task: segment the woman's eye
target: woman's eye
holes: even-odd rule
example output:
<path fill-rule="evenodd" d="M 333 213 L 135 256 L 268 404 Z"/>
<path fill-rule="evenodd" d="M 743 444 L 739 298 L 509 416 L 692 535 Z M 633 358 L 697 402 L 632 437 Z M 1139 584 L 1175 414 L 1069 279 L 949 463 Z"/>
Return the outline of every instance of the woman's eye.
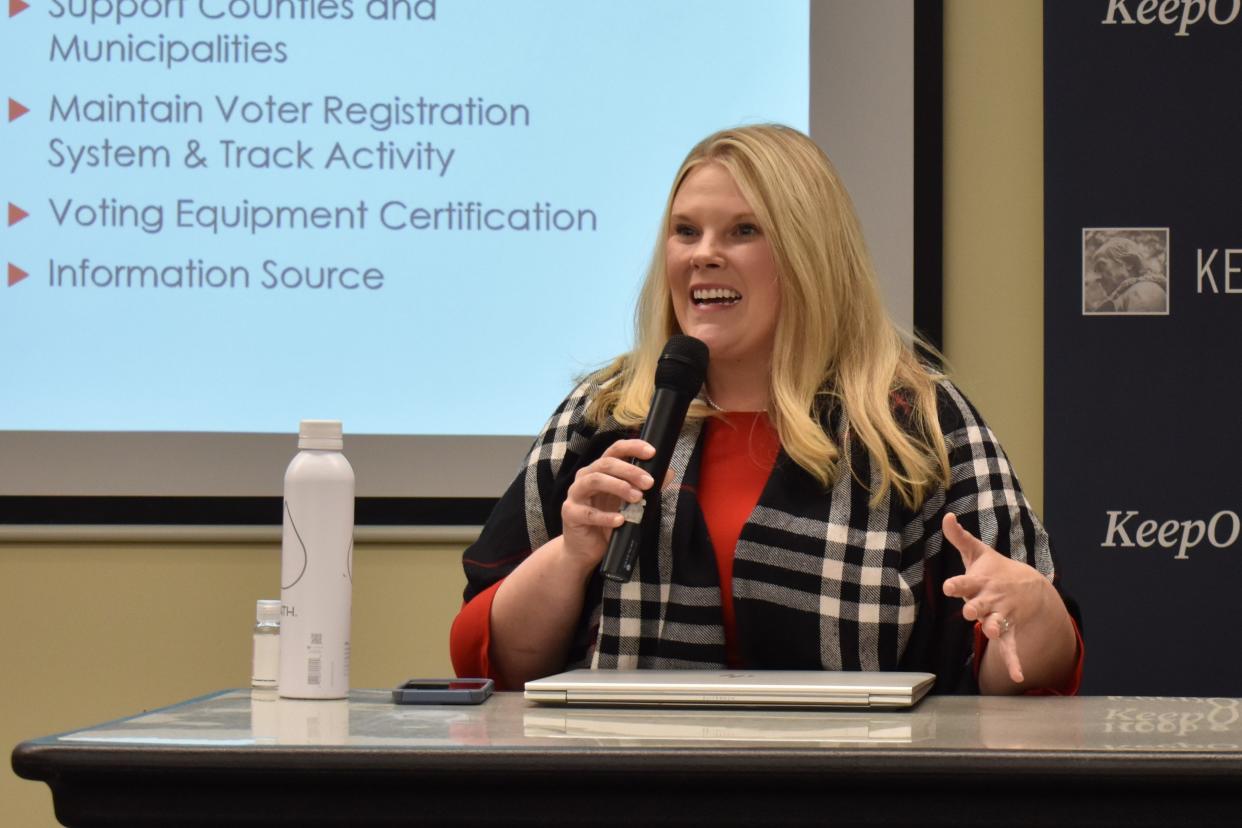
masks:
<path fill-rule="evenodd" d="M 738 225 L 736 231 L 738 235 L 745 236 L 759 235 L 760 231 L 757 225 L 746 223 Z"/>
<path fill-rule="evenodd" d="M 689 225 L 683 224 L 677 224 L 674 228 L 674 235 L 681 236 L 691 236 L 695 234 L 695 228 Z"/>

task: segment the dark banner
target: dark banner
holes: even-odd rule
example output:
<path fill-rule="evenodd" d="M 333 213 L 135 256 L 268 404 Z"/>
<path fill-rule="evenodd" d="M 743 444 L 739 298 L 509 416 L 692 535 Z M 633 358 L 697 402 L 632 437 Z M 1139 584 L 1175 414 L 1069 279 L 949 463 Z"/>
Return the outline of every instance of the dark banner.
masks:
<path fill-rule="evenodd" d="M 1066 588 L 1083 607 L 1088 656 L 1084 692 L 1094 694 L 1242 696 L 1242 234 L 1242 0 L 1045 0 L 1045 406 L 1046 516 Z"/>

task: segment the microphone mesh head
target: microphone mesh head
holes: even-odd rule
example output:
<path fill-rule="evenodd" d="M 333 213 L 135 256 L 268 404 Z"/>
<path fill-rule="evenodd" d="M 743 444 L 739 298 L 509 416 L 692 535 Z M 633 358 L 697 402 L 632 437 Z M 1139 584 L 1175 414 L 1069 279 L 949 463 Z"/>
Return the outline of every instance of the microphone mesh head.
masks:
<path fill-rule="evenodd" d="M 702 341 L 688 335 L 675 335 L 669 339 L 658 361 L 655 376 L 655 386 L 673 389 L 692 397 L 698 394 L 705 378 L 709 355 L 709 349 Z"/>

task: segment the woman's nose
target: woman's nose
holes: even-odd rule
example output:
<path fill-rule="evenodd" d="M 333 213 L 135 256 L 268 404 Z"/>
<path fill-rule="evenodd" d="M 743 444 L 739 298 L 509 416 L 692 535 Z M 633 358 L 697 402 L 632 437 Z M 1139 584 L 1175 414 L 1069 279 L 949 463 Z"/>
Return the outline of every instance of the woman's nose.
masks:
<path fill-rule="evenodd" d="M 712 268 L 722 266 L 723 262 L 714 236 L 710 234 L 703 234 L 691 254 L 691 265 L 696 268 Z"/>

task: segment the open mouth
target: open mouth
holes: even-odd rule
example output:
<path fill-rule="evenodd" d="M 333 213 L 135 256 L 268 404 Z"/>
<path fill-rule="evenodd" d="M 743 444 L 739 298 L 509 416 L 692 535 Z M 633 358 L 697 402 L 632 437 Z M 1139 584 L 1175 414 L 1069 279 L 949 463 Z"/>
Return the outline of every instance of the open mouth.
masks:
<path fill-rule="evenodd" d="M 707 306 L 734 305 L 742 299 L 742 295 L 737 291 L 727 288 L 700 288 L 692 290 L 692 301 L 697 306 Z"/>

